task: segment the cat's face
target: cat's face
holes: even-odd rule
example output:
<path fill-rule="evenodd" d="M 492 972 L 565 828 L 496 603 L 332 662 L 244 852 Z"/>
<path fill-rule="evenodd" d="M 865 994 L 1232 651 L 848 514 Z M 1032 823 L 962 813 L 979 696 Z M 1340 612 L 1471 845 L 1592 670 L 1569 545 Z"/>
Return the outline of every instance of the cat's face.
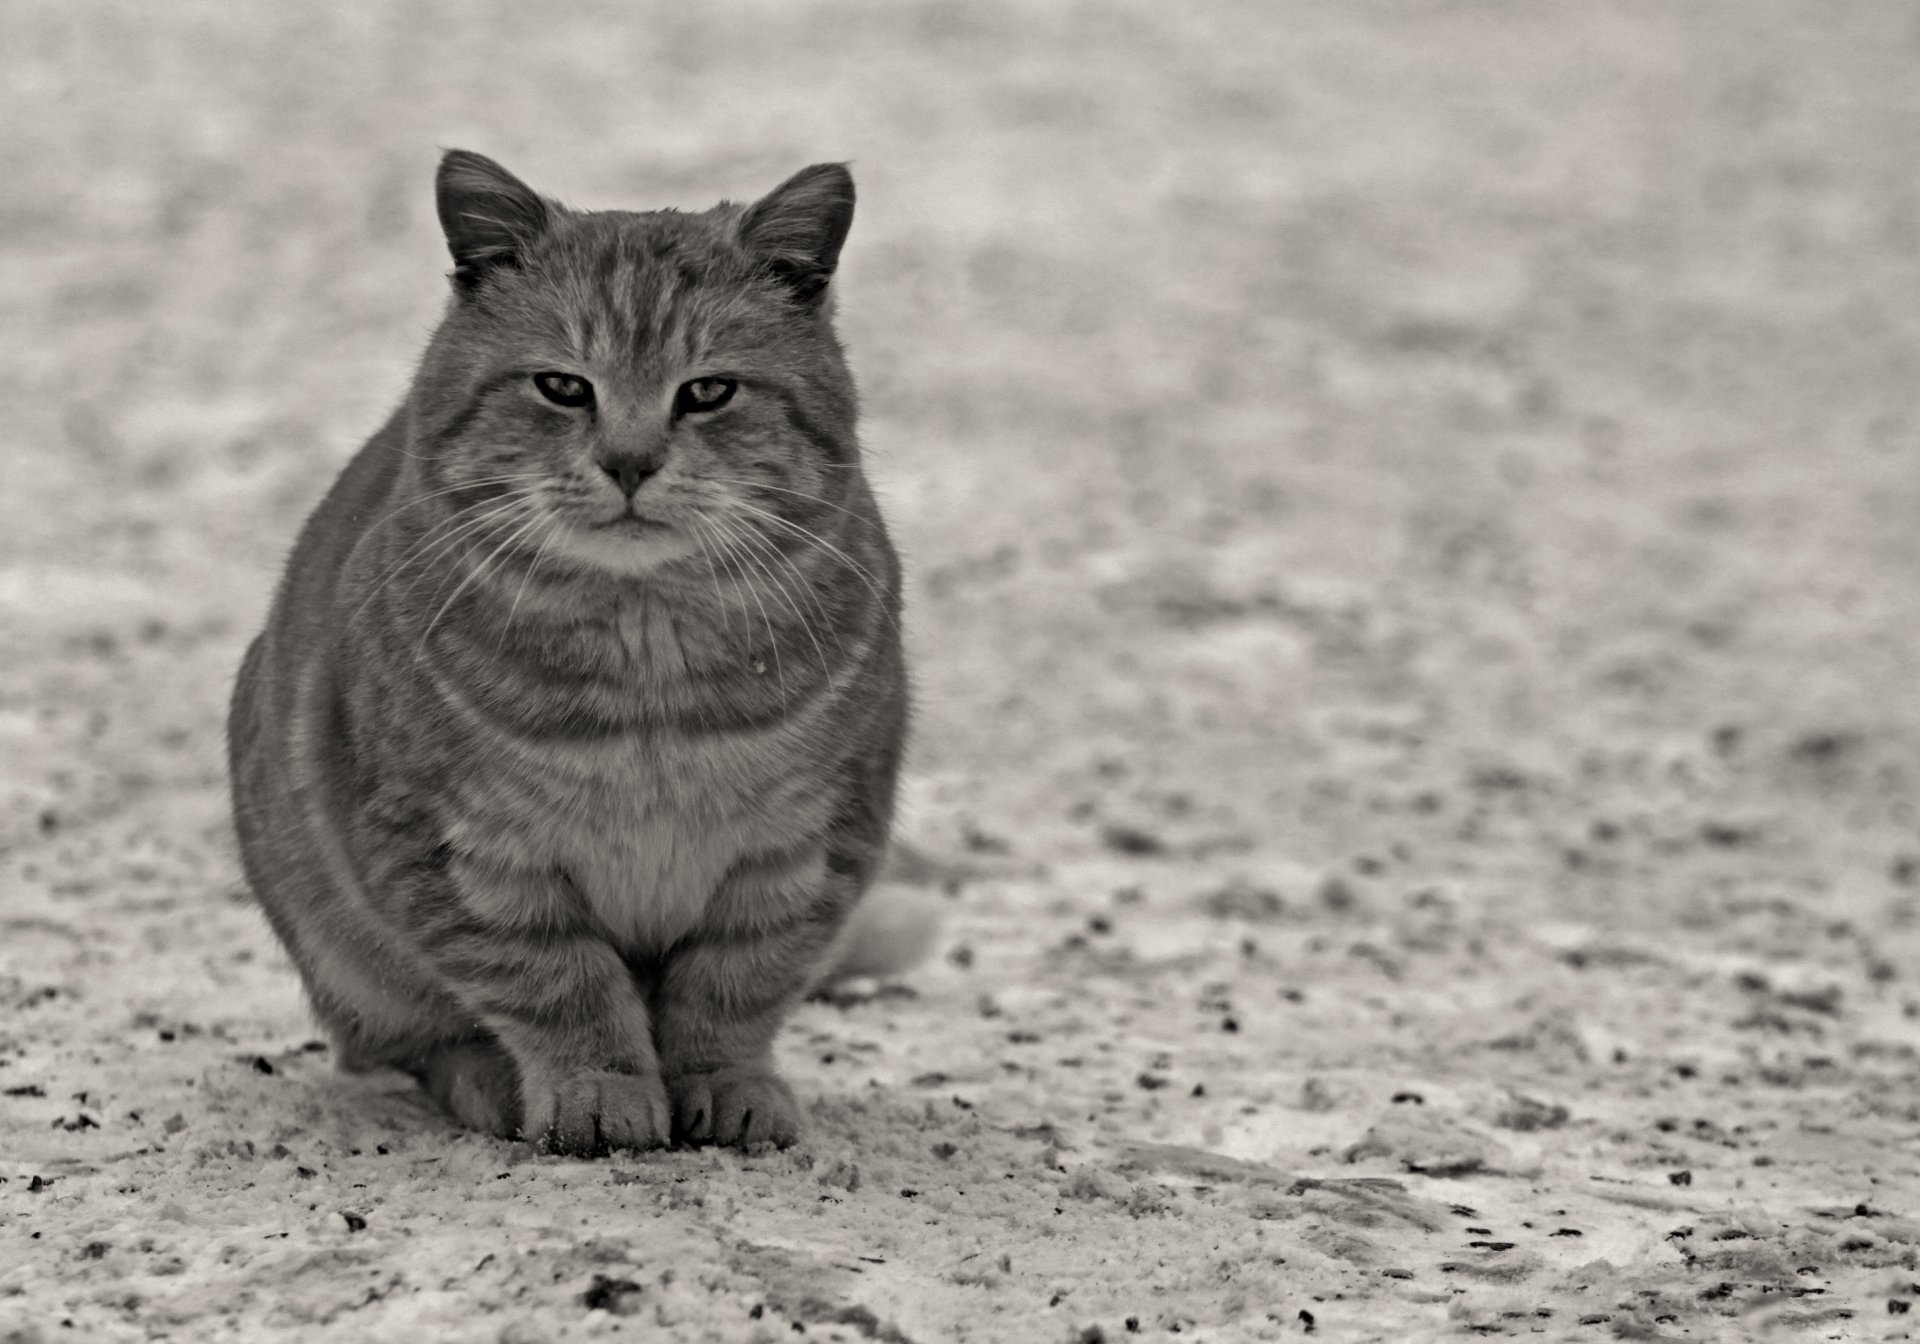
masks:
<path fill-rule="evenodd" d="M 747 564 L 771 542 L 791 543 L 795 516 L 832 501 L 856 461 L 851 386 L 822 293 L 851 215 L 851 182 L 839 168 L 809 170 L 751 208 L 722 205 L 702 214 L 573 213 L 542 200 L 488 161 L 450 156 L 442 171 L 441 212 L 456 259 L 458 296 L 422 368 L 420 452 L 426 484 L 491 517 L 474 530 L 499 544 L 593 570 L 636 576 L 678 562 Z"/>

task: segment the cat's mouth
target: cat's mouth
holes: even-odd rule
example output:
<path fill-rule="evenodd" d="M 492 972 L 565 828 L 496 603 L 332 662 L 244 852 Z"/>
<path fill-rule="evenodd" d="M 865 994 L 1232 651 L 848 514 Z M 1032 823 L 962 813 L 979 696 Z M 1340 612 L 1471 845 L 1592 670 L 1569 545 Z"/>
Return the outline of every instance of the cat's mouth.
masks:
<path fill-rule="evenodd" d="M 660 518 L 632 512 L 622 512 L 598 519 L 580 518 L 554 536 L 556 548 L 600 570 L 629 577 L 643 576 L 695 552 L 697 542 L 682 527 Z"/>
<path fill-rule="evenodd" d="M 591 530 L 611 533 L 615 535 L 647 535 L 671 530 L 670 525 L 663 521 L 643 516 L 629 511 L 590 525 Z"/>

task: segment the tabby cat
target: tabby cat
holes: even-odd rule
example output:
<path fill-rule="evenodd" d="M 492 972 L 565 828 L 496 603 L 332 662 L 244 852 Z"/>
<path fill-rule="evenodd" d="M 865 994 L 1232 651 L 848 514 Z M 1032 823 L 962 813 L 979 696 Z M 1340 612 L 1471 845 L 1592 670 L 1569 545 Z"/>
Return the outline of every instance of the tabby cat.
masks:
<path fill-rule="evenodd" d="M 404 1069 L 462 1124 L 579 1153 L 668 1143 L 789 1144 L 799 1131 L 797 1102 L 770 1059 L 778 1024 L 809 985 L 859 956 L 851 918 L 885 852 L 907 716 L 897 560 L 860 465 L 854 387 L 832 324 L 831 282 L 854 209 L 854 184 L 843 165 L 807 167 L 757 203 L 692 212 L 576 212 L 538 194 L 489 158 L 456 149 L 438 167 L 437 212 L 454 260 L 452 298 L 401 407 L 347 466 L 300 534 L 265 628 L 247 651 L 230 710 L 229 745 L 235 816 L 247 878 L 299 970 L 344 1069 Z"/>

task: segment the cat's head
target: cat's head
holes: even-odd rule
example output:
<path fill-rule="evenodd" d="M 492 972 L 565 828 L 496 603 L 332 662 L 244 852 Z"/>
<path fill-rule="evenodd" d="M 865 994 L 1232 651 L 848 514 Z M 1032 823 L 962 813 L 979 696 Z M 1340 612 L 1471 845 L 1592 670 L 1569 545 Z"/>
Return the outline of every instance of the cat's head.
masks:
<path fill-rule="evenodd" d="M 829 286 L 853 215 L 854 183 L 842 164 L 807 167 L 752 205 L 721 204 L 703 212 L 576 212 L 543 197 L 490 159 L 458 149 L 445 154 L 437 179 L 438 212 L 455 264 L 453 302 L 425 357 L 413 400 L 412 452 L 422 461 L 422 491 L 444 490 L 474 514 L 477 534 L 591 569 L 634 575 L 784 534 L 792 517 L 832 505 L 855 474 L 854 391 L 831 322 Z"/>

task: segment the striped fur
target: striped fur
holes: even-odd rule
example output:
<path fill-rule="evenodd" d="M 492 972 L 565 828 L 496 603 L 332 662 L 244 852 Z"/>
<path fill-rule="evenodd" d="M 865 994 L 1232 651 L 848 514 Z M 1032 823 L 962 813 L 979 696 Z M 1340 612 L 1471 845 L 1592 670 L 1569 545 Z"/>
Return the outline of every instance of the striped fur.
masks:
<path fill-rule="evenodd" d="M 579 1152 L 686 1141 L 789 1143 L 799 1123 L 792 1094 L 771 1068 L 771 1042 L 788 1007 L 843 949 L 835 942 L 883 857 L 907 715 L 896 558 L 860 467 L 854 389 L 831 324 L 828 281 L 852 212 L 852 182 L 838 165 L 810 168 L 757 204 L 691 213 L 574 212 L 537 196 L 492 162 L 455 150 L 441 165 L 439 206 L 455 263 L 455 295 L 403 405 L 347 467 L 301 533 L 265 629 L 248 651 L 233 698 L 229 737 L 236 822 L 247 875 L 348 1068 L 404 1068 L 463 1124 Z M 584 413 L 542 398 L 531 375 L 554 369 L 590 380 L 596 400 Z M 713 413 L 677 414 L 676 388 L 707 376 L 735 380 L 734 399 Z M 622 453 L 658 469 L 628 499 L 603 464 Z"/>

